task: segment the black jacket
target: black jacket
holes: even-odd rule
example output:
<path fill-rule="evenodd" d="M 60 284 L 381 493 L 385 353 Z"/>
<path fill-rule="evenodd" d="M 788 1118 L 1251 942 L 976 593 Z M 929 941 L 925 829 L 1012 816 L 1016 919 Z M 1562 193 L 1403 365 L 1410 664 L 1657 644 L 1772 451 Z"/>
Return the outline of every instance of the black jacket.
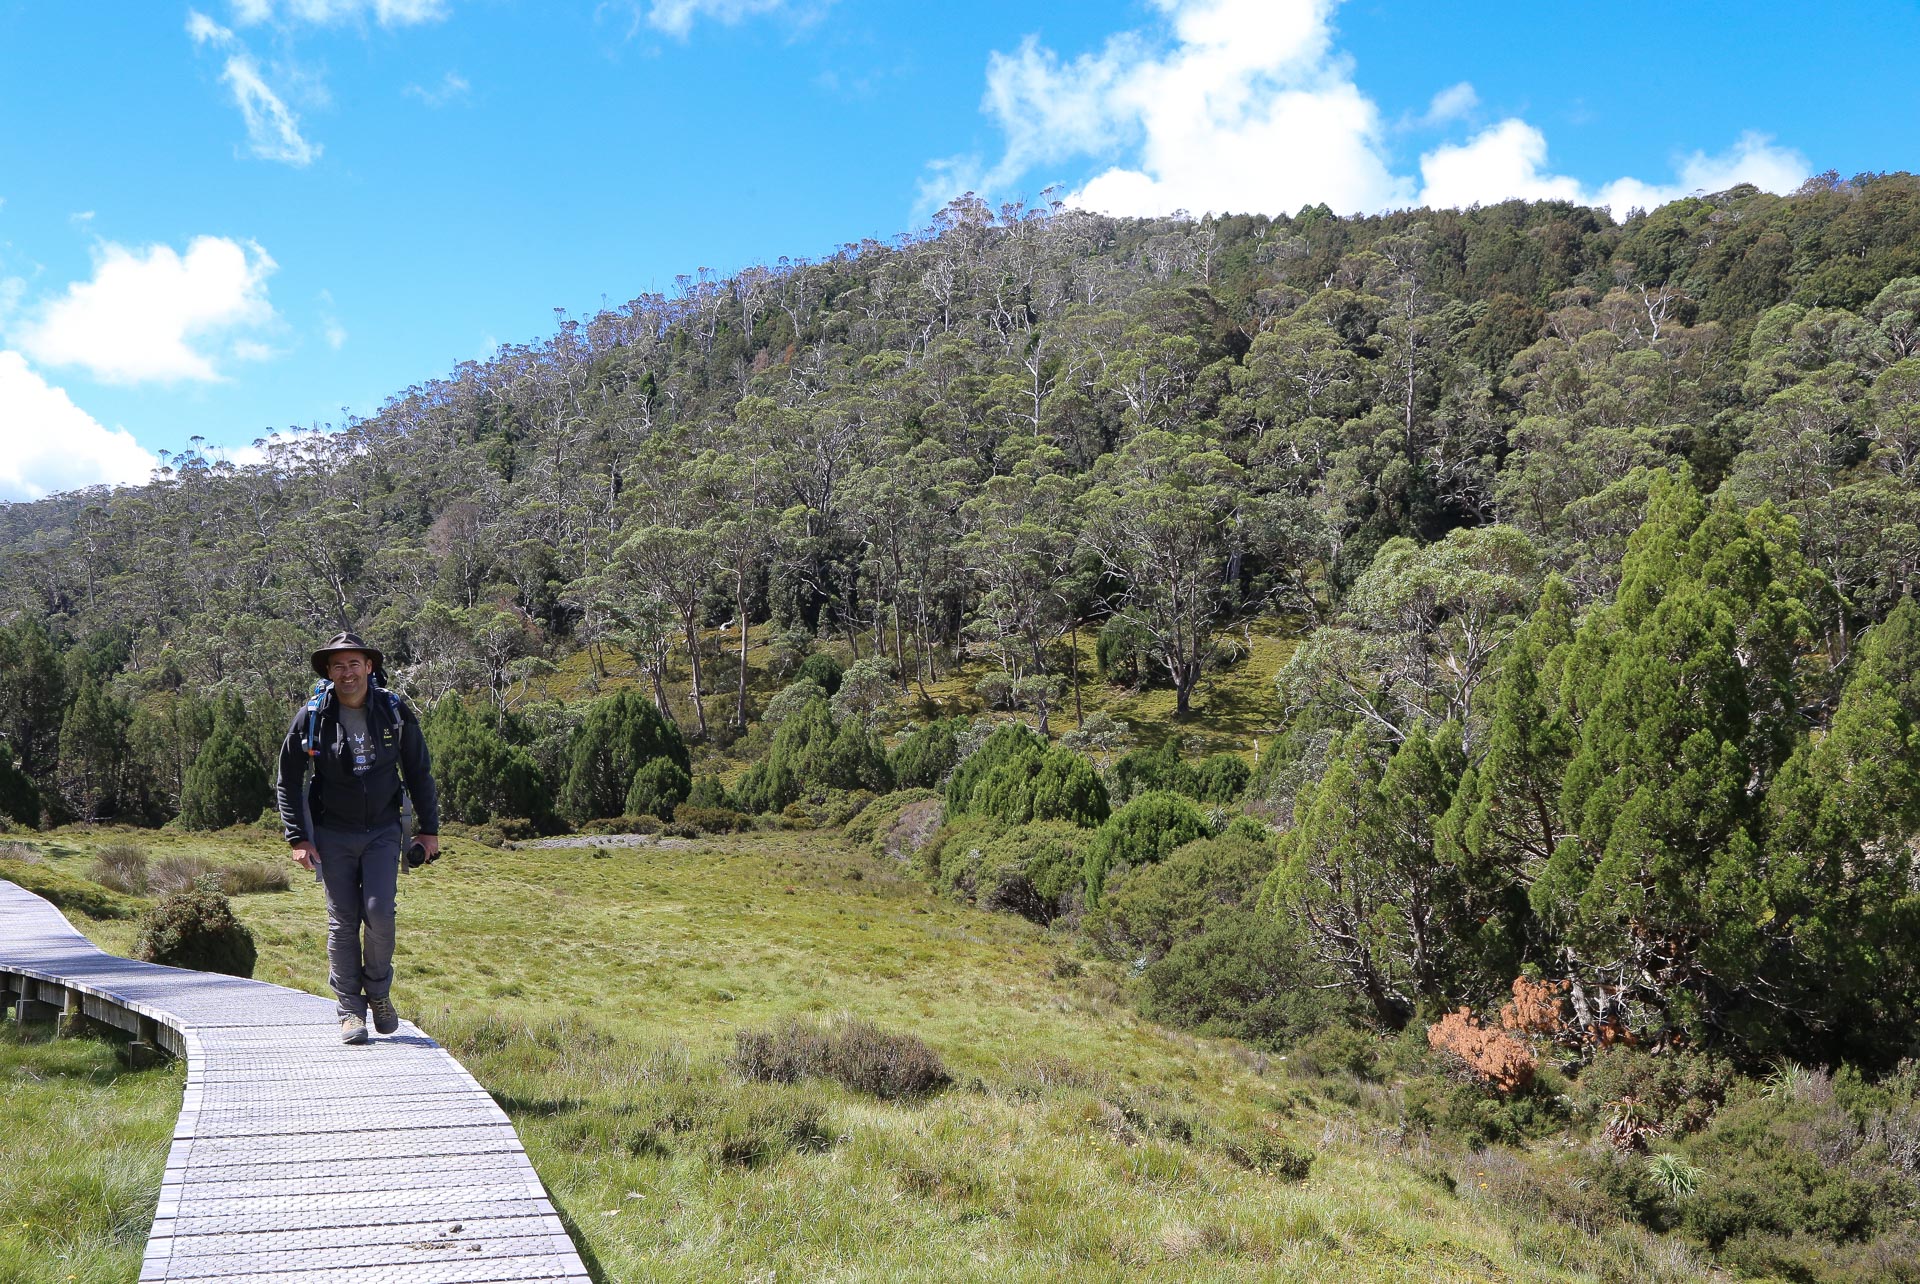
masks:
<path fill-rule="evenodd" d="M 400 822 L 402 787 L 413 800 L 419 834 L 436 835 L 439 829 L 437 798 L 427 747 L 416 715 L 403 699 L 383 689 L 371 688 L 366 705 L 369 731 L 375 742 L 375 761 L 363 775 L 354 775 L 338 715 L 336 697 L 329 691 L 317 714 L 317 754 L 308 755 L 306 706 L 297 711 L 281 748 L 276 798 L 288 844 L 312 839 L 307 822 L 308 815 L 314 827 L 365 833 Z M 299 789 L 311 766 L 304 815 Z"/>

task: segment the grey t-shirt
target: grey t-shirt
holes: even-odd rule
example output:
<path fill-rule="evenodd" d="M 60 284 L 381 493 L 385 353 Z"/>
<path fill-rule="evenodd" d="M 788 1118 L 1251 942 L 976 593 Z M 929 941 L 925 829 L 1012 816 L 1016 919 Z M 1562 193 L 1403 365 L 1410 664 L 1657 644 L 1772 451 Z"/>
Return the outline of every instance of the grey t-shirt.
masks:
<path fill-rule="evenodd" d="M 372 764 L 375 756 L 374 746 L 369 730 L 366 707 L 352 708 L 341 704 L 338 709 L 338 717 L 347 745 L 354 775 L 365 774 Z"/>

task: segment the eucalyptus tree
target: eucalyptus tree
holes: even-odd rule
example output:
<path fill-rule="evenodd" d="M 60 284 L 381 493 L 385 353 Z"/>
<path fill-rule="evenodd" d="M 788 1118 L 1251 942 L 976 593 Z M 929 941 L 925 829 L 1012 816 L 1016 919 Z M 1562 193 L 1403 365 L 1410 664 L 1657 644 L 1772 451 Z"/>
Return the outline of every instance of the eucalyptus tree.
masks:
<path fill-rule="evenodd" d="M 1221 621 L 1242 606 L 1238 582 L 1227 573 L 1234 556 L 1243 550 L 1241 522 L 1245 499 L 1244 472 L 1204 437 L 1145 430 L 1103 461 L 1081 503 L 1084 546 L 1096 556 L 1115 587 L 1107 602 L 1115 616 L 1137 625 L 1150 638 L 1155 658 L 1174 685 L 1177 715 L 1190 712 L 1192 696 L 1211 657 L 1214 633 Z"/>

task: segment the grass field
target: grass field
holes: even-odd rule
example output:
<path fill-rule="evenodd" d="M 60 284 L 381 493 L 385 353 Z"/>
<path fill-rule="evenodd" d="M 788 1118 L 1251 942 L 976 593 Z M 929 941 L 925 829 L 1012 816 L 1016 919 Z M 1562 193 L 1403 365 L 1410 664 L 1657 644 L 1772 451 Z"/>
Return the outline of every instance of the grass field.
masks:
<path fill-rule="evenodd" d="M 24 1027 L 0 1021 L 0 1280 L 13 1284 L 77 1281 L 81 1284 L 121 1284 L 136 1278 L 157 1198 L 166 1152 L 180 1105 L 185 1070 L 179 1064 L 139 1071 L 122 1070 L 109 1043 L 91 1038 L 53 1039 L 50 1026 Z"/>
<path fill-rule="evenodd" d="M 1297 645 L 1294 623 L 1268 616 L 1221 635 L 1216 641 L 1224 665 L 1208 673 L 1195 691 L 1189 716 L 1174 717 L 1175 694 L 1169 685 L 1150 685 L 1138 690 L 1105 682 L 1097 672 L 1094 631 L 1078 633 L 1081 716 L 1104 712 L 1128 724 L 1131 738 L 1125 748 L 1154 748 L 1175 737 L 1192 758 L 1227 751 L 1254 763 L 1259 748 L 1285 720 L 1274 679 Z M 989 659 L 971 658 L 926 687 L 925 701 L 917 685 L 906 688 L 881 716 L 878 728 L 890 744 L 914 725 L 931 717 L 990 713 L 974 686 L 995 667 Z M 595 676 L 590 653 L 580 650 L 561 660 L 555 670 L 529 684 L 528 699 L 577 701 L 646 685 L 638 669 L 625 654 L 611 647 L 604 652 L 605 676 Z M 730 720 L 734 707 L 738 636 L 709 631 L 702 644 L 707 716 L 713 726 Z M 749 700 L 755 716 L 781 685 L 772 673 L 771 627 L 763 624 L 748 627 Z M 691 729 L 696 723 L 690 696 L 690 668 L 681 649 L 667 667 L 668 703 L 679 725 Z M 708 744 L 695 746 L 697 769 L 731 778 L 750 764 L 745 758 Z M 1050 723 L 1056 736 L 1076 726 L 1074 698 L 1068 689 Z M 1054 671 L 1066 674 L 1072 652 L 1068 637 L 1049 648 Z M 852 654 L 842 639 L 821 646 L 845 663 Z M 992 716 L 1033 721 L 1032 715 L 1002 712 Z"/>
<path fill-rule="evenodd" d="M 1189 1038 L 1142 1021 L 1123 1004 L 1115 978 L 1070 957 L 1068 942 L 1026 922 L 943 903 L 910 877 L 822 834 L 774 832 L 597 853 L 582 849 L 511 852 L 451 841 L 447 860 L 402 882 L 397 998 L 403 1011 L 449 1045 L 509 1110 L 569 1227 L 602 1280 L 1044 1280 L 1657 1281 L 1707 1278 L 1681 1251 L 1621 1224 L 1592 1235 L 1553 1218 L 1525 1218 L 1443 1170 L 1472 1160 L 1426 1153 L 1419 1138 L 1386 1135 L 1339 1085 L 1299 1076 L 1234 1044 Z M 737 1032 L 848 1013 L 925 1040 L 945 1062 L 952 1084 L 927 1098 L 889 1103 L 824 1080 L 745 1082 L 726 1064 Z M 260 946 L 259 978 L 323 992 L 323 909 L 316 885 L 302 877 L 290 892 L 236 899 Z M 270 839 L 70 830 L 35 838 L 52 867 L 82 875 L 97 847 L 118 839 L 238 861 L 274 849 Z M 110 950 L 131 944 L 131 922 L 82 920 L 79 926 Z M 145 1080 L 85 1085 L 100 1101 L 158 1091 Z M 1317 1155 L 1304 1182 L 1281 1172 L 1292 1147 Z"/>

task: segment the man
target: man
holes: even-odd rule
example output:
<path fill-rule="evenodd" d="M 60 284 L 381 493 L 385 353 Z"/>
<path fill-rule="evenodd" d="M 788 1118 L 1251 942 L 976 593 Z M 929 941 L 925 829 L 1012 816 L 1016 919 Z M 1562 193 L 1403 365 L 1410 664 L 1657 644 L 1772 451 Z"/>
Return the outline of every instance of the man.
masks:
<path fill-rule="evenodd" d="M 369 1014 L 376 1032 L 391 1035 L 399 1025 L 390 995 L 395 937 L 395 896 L 401 853 L 401 789 L 412 799 L 417 822 L 416 840 L 430 859 L 438 854 L 437 798 L 427 750 L 417 717 L 403 699 L 375 684 L 384 657 L 354 633 L 343 632 L 310 656 L 313 671 L 333 685 L 297 713 L 281 748 L 276 800 L 293 861 L 305 870 L 318 870 L 327 901 L 330 983 L 336 994 L 343 1043 L 365 1044 Z M 300 785 L 312 770 L 303 809 Z"/>

